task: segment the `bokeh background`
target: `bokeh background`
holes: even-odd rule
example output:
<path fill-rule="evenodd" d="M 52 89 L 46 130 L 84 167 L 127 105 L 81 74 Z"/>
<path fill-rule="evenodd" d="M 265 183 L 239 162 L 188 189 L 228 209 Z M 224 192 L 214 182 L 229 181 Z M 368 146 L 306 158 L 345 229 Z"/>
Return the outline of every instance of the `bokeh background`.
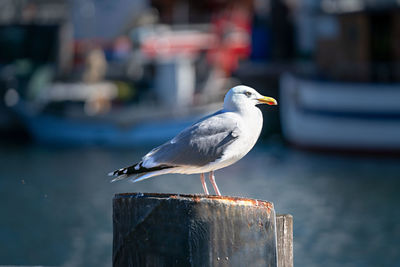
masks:
<path fill-rule="evenodd" d="M 153 147 L 161 144 L 198 119 L 219 109 L 225 93 L 235 85 L 244 84 L 278 100 L 279 106 L 260 106 L 265 118 L 262 136 L 253 150 L 238 163 L 216 172 L 217 181 L 223 194 L 273 201 L 277 212 L 294 215 L 294 262 L 296 266 L 400 266 L 400 215 L 398 211 L 400 178 L 400 2 L 395 0 L 209 0 L 202 1 L 172 0 L 0 0 L 0 265 L 71 266 L 110 266 L 112 249 L 112 198 L 115 193 L 130 192 L 202 193 L 201 183 L 197 175 L 164 175 L 135 184 L 125 181 L 110 184 L 106 173 L 135 162 Z"/>

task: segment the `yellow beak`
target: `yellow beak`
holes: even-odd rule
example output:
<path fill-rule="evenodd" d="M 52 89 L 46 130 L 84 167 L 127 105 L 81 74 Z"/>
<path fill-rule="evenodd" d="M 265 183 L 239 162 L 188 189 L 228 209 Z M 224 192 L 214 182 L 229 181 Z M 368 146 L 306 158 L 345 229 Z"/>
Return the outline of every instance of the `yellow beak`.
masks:
<path fill-rule="evenodd" d="M 270 97 L 263 96 L 262 98 L 258 98 L 257 100 L 261 103 L 264 103 L 270 105 L 278 105 L 277 101 L 274 98 Z"/>

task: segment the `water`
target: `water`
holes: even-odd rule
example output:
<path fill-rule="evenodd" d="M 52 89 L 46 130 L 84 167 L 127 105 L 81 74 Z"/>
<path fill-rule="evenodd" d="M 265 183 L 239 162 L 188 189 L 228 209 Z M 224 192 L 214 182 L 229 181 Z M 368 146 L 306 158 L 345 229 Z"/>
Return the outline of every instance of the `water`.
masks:
<path fill-rule="evenodd" d="M 400 213 L 398 209 L 400 202 L 400 159 L 395 159 L 317 154 L 293 150 L 277 142 L 259 144 L 243 159 L 234 165 L 216 172 L 217 181 L 223 194 L 268 200 L 274 202 L 277 213 L 291 213 L 294 217 L 294 252 L 295 266 L 400 266 Z M 110 266 L 112 249 L 112 195 L 119 192 L 151 192 L 200 193 L 202 189 L 198 176 L 170 175 L 157 177 L 135 184 L 126 181 L 110 184 L 105 174 L 112 170 L 126 165 L 139 159 L 150 147 L 126 150 L 107 148 L 54 148 L 31 145 L 21 146 L 1 144 L 0 152 L 0 265 L 102 266 Z"/>

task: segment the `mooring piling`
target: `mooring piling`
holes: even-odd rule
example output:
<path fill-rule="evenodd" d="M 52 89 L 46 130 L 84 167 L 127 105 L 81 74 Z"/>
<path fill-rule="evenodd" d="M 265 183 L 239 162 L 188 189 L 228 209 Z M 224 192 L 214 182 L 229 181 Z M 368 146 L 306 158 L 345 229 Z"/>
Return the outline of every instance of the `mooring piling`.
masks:
<path fill-rule="evenodd" d="M 276 218 L 273 204 L 269 202 L 251 199 L 221 196 L 136 193 L 116 194 L 113 200 L 113 229 L 114 233 L 113 248 L 113 266 L 231 266 L 278 266 L 289 267 L 293 266 L 292 241 L 292 218 L 289 214 Z"/>

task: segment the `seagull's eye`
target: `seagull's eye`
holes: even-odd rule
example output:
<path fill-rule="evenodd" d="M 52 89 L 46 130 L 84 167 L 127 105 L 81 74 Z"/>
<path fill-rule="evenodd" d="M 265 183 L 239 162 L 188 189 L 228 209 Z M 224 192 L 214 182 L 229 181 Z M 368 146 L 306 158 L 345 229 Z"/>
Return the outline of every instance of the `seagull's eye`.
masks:
<path fill-rule="evenodd" d="M 253 94 L 251 92 L 247 91 L 246 90 L 245 94 L 248 98 L 249 97 Z"/>

